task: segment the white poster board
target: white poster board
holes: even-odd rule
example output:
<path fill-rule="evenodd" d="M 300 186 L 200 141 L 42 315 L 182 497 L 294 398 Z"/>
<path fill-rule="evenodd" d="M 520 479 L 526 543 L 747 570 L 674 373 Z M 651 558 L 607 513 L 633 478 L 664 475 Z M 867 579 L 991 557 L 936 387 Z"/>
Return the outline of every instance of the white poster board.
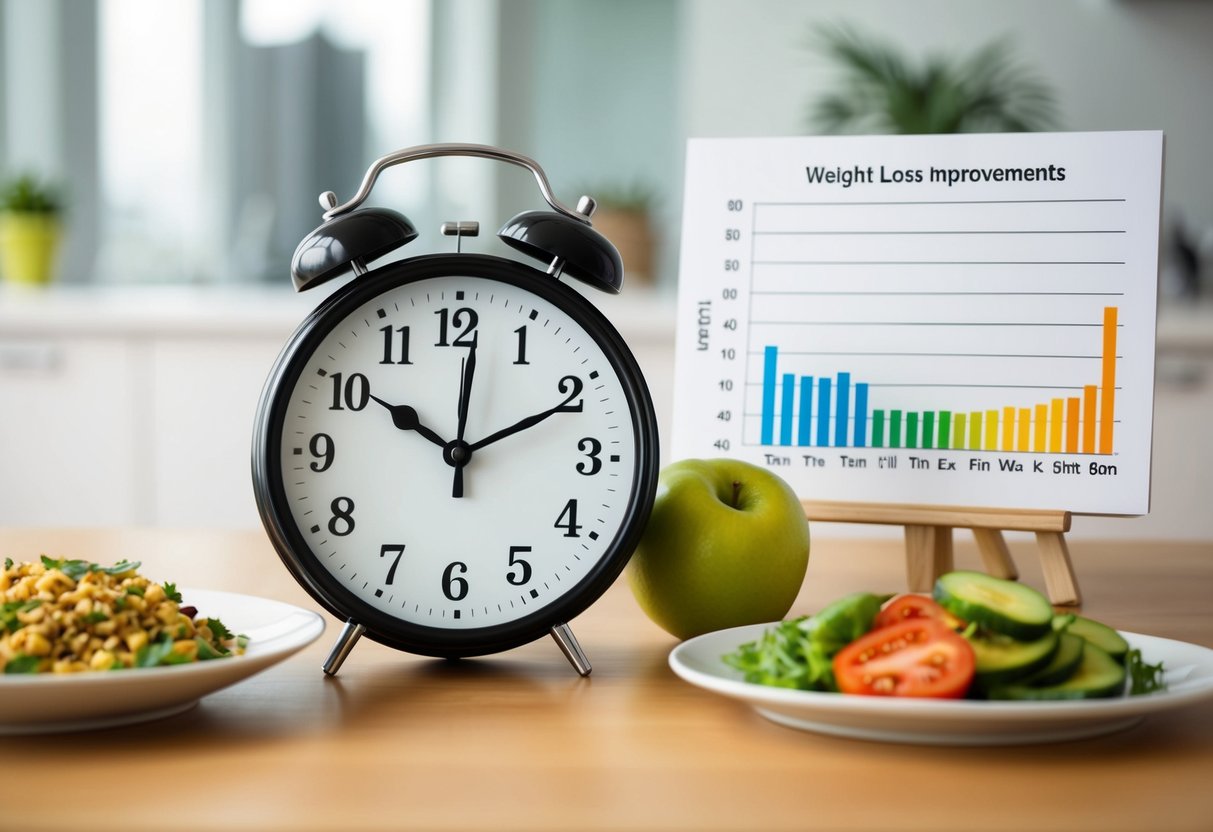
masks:
<path fill-rule="evenodd" d="M 1144 132 L 727 139 L 692 139 L 688 146 L 679 289 L 672 458 L 732 456 L 770 468 L 785 478 L 803 499 L 1057 509 L 1083 513 L 1138 514 L 1148 512 L 1163 134 Z"/>

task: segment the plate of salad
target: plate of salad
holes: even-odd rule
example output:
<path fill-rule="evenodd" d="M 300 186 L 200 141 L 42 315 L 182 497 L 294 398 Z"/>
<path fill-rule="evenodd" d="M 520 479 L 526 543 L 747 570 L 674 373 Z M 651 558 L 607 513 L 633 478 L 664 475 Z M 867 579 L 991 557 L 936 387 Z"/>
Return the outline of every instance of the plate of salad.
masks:
<path fill-rule="evenodd" d="M 60 732 L 118 726 L 169 716 L 191 708 L 204 696 L 252 676 L 300 650 L 322 634 L 325 622 L 316 613 L 274 600 L 224 592 L 176 587 L 173 583 L 156 583 L 138 572 L 139 563 L 126 561 L 110 566 L 43 556 L 40 562 L 18 564 L 7 558 L 0 573 L 0 735 Z"/>
<path fill-rule="evenodd" d="M 1047 598 L 1029 586 L 976 572 L 952 572 L 940 577 L 931 594 L 884 596 L 860 592 L 838 599 L 811 616 L 717 631 L 682 642 L 668 657 L 672 671 L 691 684 L 747 703 L 766 719 L 801 730 L 876 741 L 939 745 L 1002 745 L 1044 743 L 1097 736 L 1131 727 L 1151 714 L 1213 698 L 1213 650 L 1184 642 L 1117 630 L 1083 616 L 1055 613 Z"/>

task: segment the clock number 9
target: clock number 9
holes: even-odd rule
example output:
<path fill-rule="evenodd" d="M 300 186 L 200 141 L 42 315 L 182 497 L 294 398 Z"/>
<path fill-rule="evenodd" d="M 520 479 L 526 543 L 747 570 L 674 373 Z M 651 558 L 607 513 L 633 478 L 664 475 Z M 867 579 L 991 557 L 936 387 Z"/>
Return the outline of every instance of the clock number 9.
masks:
<path fill-rule="evenodd" d="M 309 445 L 310 452 L 318 461 L 311 462 L 309 466 L 312 471 L 318 473 L 326 471 L 331 467 L 335 454 L 334 444 L 330 436 L 324 433 L 318 433 L 311 438 Z"/>
<path fill-rule="evenodd" d="M 452 316 L 449 309 L 443 308 L 433 313 L 439 316 L 439 339 L 435 346 L 459 346 L 472 347 L 474 341 L 473 330 L 478 326 L 478 314 L 471 308 L 458 308 Z M 450 326 L 463 328 L 453 341 L 448 340 Z"/>
<path fill-rule="evenodd" d="M 459 601 L 466 597 L 468 590 L 468 582 L 464 578 L 453 574 L 457 572 L 461 574 L 467 572 L 467 564 L 456 561 L 448 565 L 442 576 L 442 589 L 445 596 L 452 601 Z"/>
<path fill-rule="evenodd" d="M 602 449 L 602 443 L 597 439 L 590 437 L 585 437 L 578 441 L 578 449 L 587 456 L 588 461 L 579 461 L 576 466 L 577 472 L 585 476 L 591 476 L 596 474 L 602 469 L 602 462 L 599 456 Z"/>
<path fill-rule="evenodd" d="M 354 501 L 347 497 L 337 497 L 331 503 L 330 508 L 333 514 L 327 525 L 329 532 L 336 536 L 341 537 L 349 535 L 355 528 L 353 513 L 355 506 Z"/>

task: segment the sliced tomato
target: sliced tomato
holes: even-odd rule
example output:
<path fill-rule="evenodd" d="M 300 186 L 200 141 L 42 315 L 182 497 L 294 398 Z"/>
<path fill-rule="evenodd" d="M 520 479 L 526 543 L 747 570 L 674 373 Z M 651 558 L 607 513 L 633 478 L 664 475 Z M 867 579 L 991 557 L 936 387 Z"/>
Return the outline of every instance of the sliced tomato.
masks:
<path fill-rule="evenodd" d="M 907 620 L 923 618 L 935 619 L 955 630 L 963 629 L 966 624 L 928 596 L 916 594 L 904 594 L 894 598 L 885 605 L 877 616 L 873 625 L 873 629 L 881 628 Z"/>
<path fill-rule="evenodd" d="M 943 623 L 931 618 L 913 618 L 869 632 L 846 646 L 833 659 L 833 669 L 839 689 L 845 693 L 870 695 L 940 698 L 959 698 L 964 696 L 973 680 L 975 664 L 973 649 L 966 640 Z"/>

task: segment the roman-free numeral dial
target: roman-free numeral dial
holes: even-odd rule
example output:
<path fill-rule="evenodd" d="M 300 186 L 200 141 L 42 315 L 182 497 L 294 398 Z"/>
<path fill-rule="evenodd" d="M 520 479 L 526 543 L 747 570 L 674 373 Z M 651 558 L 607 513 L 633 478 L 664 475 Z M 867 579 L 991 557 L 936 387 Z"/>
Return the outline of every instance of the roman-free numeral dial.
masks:
<path fill-rule="evenodd" d="M 277 387 L 264 404 L 266 455 L 274 485 L 258 497 L 271 506 L 296 571 L 308 577 L 310 589 L 331 608 L 366 625 L 372 636 L 417 652 L 459 656 L 498 649 L 535 638 L 571 618 L 606 588 L 630 553 L 651 503 L 657 463 L 651 406 L 633 360 L 611 329 L 569 290 L 537 272 L 496 258 L 466 255 L 463 269 L 416 275 L 405 269 L 329 304 L 280 359 Z"/>

